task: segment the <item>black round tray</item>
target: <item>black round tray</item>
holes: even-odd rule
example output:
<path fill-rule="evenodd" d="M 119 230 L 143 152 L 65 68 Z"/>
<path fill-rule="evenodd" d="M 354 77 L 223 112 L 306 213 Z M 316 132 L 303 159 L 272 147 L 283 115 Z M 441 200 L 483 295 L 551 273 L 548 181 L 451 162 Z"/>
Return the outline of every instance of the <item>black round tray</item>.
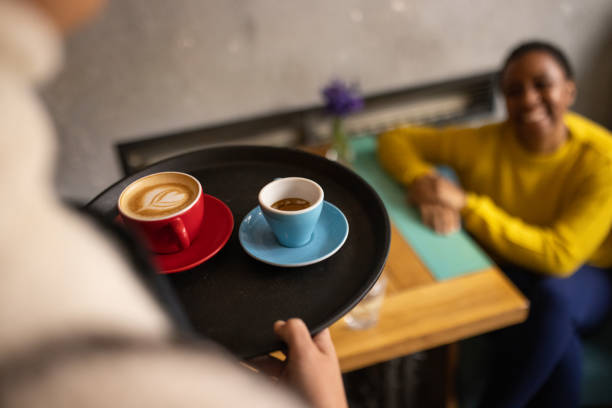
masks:
<path fill-rule="evenodd" d="M 116 202 L 121 191 L 135 179 L 158 171 L 180 171 L 190 173 L 201 182 L 204 192 L 220 199 L 231 209 L 236 224 L 227 245 L 211 259 L 190 270 L 167 275 L 170 282 L 196 331 L 224 346 L 241 358 L 251 357 L 280 349 L 282 345 L 273 333 L 272 327 L 275 320 L 299 317 L 305 321 L 313 334 L 332 324 L 352 308 L 368 291 L 379 277 L 387 257 L 390 241 L 390 224 L 384 205 L 376 193 L 362 178 L 343 166 L 318 156 L 298 150 L 284 148 L 249 146 L 226 146 L 206 149 L 178 156 L 153 165 L 114 184 L 90 202 L 88 206 L 111 220 L 117 215 Z M 338 207 L 345 215 L 349 224 L 349 235 L 343 247 L 330 258 L 313 265 L 295 268 L 276 267 L 259 262 L 245 253 L 238 240 L 238 229 L 244 216 L 257 205 L 257 194 L 262 187 L 276 177 L 298 176 L 313 179 L 324 189 L 325 199 Z"/>

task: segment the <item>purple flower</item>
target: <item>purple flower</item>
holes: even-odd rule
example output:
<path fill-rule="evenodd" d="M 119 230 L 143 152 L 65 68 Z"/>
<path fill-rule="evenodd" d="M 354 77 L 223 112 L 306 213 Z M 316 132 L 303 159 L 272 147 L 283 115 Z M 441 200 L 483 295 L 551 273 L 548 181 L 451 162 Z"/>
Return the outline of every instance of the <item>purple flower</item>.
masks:
<path fill-rule="evenodd" d="M 339 80 L 333 80 L 328 86 L 323 89 L 322 94 L 325 100 L 325 108 L 327 112 L 335 116 L 344 116 L 362 109 L 364 105 L 363 100 L 354 86 L 349 87 L 343 82 Z"/>

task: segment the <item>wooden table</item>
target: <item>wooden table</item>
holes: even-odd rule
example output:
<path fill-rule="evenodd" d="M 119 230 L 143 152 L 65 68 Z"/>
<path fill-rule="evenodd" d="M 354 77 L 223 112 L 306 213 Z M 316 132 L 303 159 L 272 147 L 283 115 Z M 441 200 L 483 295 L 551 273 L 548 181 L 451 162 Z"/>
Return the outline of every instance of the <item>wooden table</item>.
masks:
<path fill-rule="evenodd" d="M 463 339 L 524 321 L 528 311 L 528 301 L 503 274 L 495 267 L 473 272 L 460 277 L 437 282 L 397 230 L 393 226 L 390 252 L 384 272 L 388 279 L 387 289 L 378 324 L 370 329 L 362 330 L 350 330 L 341 319 L 330 328 L 342 370 L 346 372 L 420 351 L 451 343 Z"/>

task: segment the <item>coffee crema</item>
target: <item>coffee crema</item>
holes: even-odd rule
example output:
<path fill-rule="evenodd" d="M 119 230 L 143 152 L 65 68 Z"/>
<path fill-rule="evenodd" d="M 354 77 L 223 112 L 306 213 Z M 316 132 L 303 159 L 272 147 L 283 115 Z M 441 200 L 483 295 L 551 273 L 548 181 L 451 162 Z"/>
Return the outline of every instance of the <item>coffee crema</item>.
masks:
<path fill-rule="evenodd" d="M 197 193 L 193 189 L 184 184 L 173 182 L 164 182 L 157 184 L 146 184 L 136 188 L 125 197 L 124 203 L 129 212 L 139 217 L 150 218 L 158 218 L 174 214 L 189 206 L 195 200 Z"/>
<path fill-rule="evenodd" d="M 290 197 L 277 201 L 271 205 L 272 208 L 283 211 L 298 211 L 310 207 L 311 203 L 308 201 L 300 198 L 294 197 Z"/>

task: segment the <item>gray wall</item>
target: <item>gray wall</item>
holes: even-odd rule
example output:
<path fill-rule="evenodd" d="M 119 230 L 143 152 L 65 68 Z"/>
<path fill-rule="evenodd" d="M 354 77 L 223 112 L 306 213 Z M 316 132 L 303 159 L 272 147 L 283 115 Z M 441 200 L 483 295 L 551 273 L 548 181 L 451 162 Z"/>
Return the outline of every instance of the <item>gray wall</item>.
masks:
<path fill-rule="evenodd" d="M 612 93 L 612 26 L 612 2 L 608 0 L 402 0 L 111 0 L 103 15 L 85 29 L 68 39 L 66 67 L 60 77 L 43 92 L 58 127 L 62 153 L 58 165 L 58 186 L 63 196 L 86 201 L 122 176 L 112 146 L 117 142 L 170 131 L 311 105 L 319 102 L 319 90 L 330 78 L 337 77 L 359 83 L 364 93 L 387 90 L 428 81 L 441 80 L 496 68 L 508 49 L 519 41 L 535 37 L 552 40 L 566 49 L 577 68 L 580 95 L 576 109 L 607 125 L 611 124 L 612 115 L 608 114 Z"/>

